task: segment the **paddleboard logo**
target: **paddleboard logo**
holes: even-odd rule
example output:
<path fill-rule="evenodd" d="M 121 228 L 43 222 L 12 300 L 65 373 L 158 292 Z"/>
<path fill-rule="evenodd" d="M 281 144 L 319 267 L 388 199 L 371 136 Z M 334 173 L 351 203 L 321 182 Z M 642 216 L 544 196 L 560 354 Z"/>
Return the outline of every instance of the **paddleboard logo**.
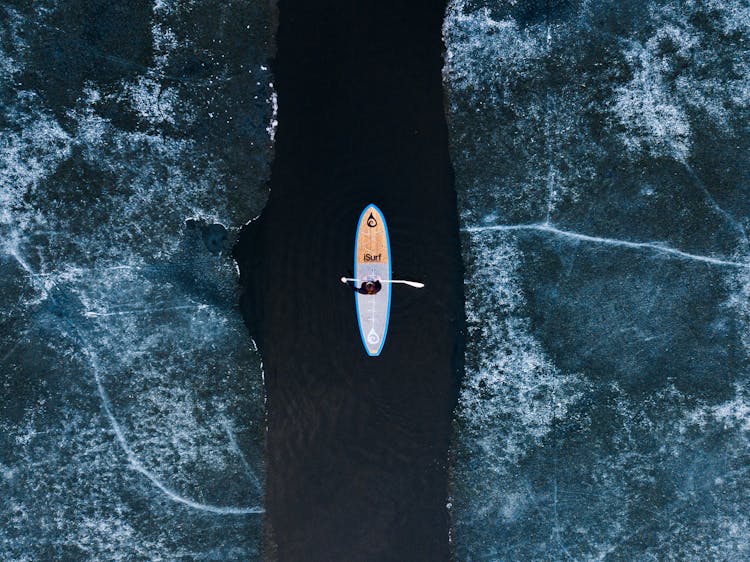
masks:
<path fill-rule="evenodd" d="M 380 341 L 380 337 L 375 331 L 373 327 L 368 334 L 367 338 L 368 342 L 372 345 L 377 345 Z"/>
<path fill-rule="evenodd" d="M 367 220 L 367 226 L 371 228 L 372 228 L 376 227 L 378 223 L 371 212 Z"/>
<path fill-rule="evenodd" d="M 382 254 L 378 253 L 380 254 L 374 255 L 369 253 L 365 253 L 364 256 L 364 261 L 367 262 L 377 262 L 381 261 L 381 258 Z"/>

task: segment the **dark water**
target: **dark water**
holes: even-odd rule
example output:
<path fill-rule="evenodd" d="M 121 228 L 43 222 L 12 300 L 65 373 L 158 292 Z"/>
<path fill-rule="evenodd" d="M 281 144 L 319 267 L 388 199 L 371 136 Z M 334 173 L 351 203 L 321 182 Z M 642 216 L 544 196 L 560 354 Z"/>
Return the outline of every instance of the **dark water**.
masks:
<path fill-rule="evenodd" d="M 463 323 L 462 280 L 455 198 L 443 104 L 441 27 L 445 6 L 441 1 L 279 1 L 278 54 L 273 68 L 279 99 L 278 129 L 269 203 L 260 220 L 246 229 L 236 250 L 246 291 L 242 306 L 249 325 L 262 346 L 267 394 L 267 497 L 269 552 L 275 548 L 279 560 L 441 560 L 449 558 L 446 486 L 446 455 L 462 357 L 461 331 Z M 390 228 L 394 277 L 425 281 L 426 290 L 395 286 L 388 338 L 380 358 L 368 358 L 359 339 L 352 292 L 337 280 L 352 269 L 354 235 L 358 213 L 371 201 L 381 206 Z"/>

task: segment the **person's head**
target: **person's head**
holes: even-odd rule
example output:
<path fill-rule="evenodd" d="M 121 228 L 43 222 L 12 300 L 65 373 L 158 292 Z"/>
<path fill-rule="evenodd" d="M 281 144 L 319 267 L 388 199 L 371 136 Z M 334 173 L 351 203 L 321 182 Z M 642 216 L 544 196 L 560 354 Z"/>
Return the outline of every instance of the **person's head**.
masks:
<path fill-rule="evenodd" d="M 367 281 L 365 284 L 365 289 L 368 294 L 374 294 L 376 291 L 376 286 L 374 282 L 372 281 Z"/>

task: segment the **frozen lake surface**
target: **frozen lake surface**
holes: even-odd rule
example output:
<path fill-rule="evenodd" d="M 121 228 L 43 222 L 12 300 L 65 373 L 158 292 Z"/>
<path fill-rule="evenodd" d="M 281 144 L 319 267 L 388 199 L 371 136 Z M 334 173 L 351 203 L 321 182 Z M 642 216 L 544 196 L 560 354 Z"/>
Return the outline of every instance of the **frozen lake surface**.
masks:
<path fill-rule="evenodd" d="M 639 560 L 673 558 L 683 560 L 744 560 L 750 556 L 750 393 L 748 365 L 750 182 L 748 122 L 750 95 L 750 8 L 746 2 L 493 2 L 457 0 L 450 5 L 445 27 L 447 58 L 445 72 L 466 271 L 467 371 L 458 408 L 452 458 L 452 537 L 458 560 Z"/>
<path fill-rule="evenodd" d="M 237 229 L 260 213 L 266 201 L 273 109 L 268 63 L 272 29 L 268 4 L 231 2 L 216 6 L 165 1 L 121 3 L 33 1 L 0 6 L 0 96 L 2 124 L 0 135 L 0 382 L 0 559 L 11 560 L 258 559 L 261 546 L 264 414 L 261 363 L 236 304 L 238 269 L 229 255 Z"/>

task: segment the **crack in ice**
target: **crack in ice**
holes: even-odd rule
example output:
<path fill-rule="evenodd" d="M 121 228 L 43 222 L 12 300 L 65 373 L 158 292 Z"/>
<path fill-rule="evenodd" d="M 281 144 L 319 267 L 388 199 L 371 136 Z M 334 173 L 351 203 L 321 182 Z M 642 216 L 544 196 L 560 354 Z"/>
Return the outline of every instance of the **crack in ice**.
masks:
<path fill-rule="evenodd" d="M 553 235 L 587 242 L 603 244 L 633 249 L 648 250 L 679 258 L 697 261 L 714 265 L 750 269 L 750 263 L 733 261 L 697 254 L 690 253 L 654 242 L 635 242 L 603 237 L 593 236 L 565 230 L 543 223 L 528 223 L 526 224 L 504 225 L 495 225 L 479 227 L 470 227 L 462 228 L 462 232 L 475 233 L 490 231 L 509 231 L 522 230 L 546 232 Z"/>
<path fill-rule="evenodd" d="M 123 315 L 140 314 L 146 314 L 176 310 L 204 310 L 209 308 L 209 306 L 205 304 L 198 304 L 196 305 L 184 305 L 168 307 L 161 307 L 137 309 L 132 309 L 117 311 L 111 311 L 98 312 L 90 310 L 84 311 L 83 315 L 89 318 Z"/>
<path fill-rule="evenodd" d="M 260 507 L 243 507 L 221 506 L 197 502 L 184 497 L 161 482 L 158 478 L 141 463 L 130 447 L 120 426 L 113 413 L 111 403 L 102 383 L 95 357 L 90 351 L 86 350 L 92 365 L 98 392 L 106 414 L 120 446 L 125 453 L 132 468 L 144 476 L 158 489 L 173 501 L 185 505 L 194 509 L 222 515 L 264 514 L 264 509 Z"/>
<path fill-rule="evenodd" d="M 545 121 L 544 134 L 544 144 L 545 158 L 549 163 L 547 177 L 547 185 L 548 191 L 546 217 L 545 224 L 551 224 L 551 216 L 553 208 L 553 201 L 555 181 L 555 169 L 553 165 L 552 160 L 558 150 L 550 150 L 550 145 L 552 142 L 552 136 L 549 115 L 556 113 L 556 100 L 547 93 L 546 102 L 546 111 L 544 117 Z M 549 48 L 551 40 L 550 28 L 548 24 L 547 29 L 547 44 Z"/>
<path fill-rule="evenodd" d="M 553 512 L 554 520 L 553 533 L 556 541 L 559 547 L 568 559 L 572 560 L 576 559 L 570 553 L 564 543 L 560 528 L 558 508 L 558 457 L 559 453 L 558 448 L 559 444 L 557 438 L 557 424 L 558 416 L 555 406 L 557 402 L 556 393 L 554 386 L 551 390 L 550 403 L 551 410 L 553 414 L 551 434 L 553 445 L 552 455 L 553 457 Z"/>
<path fill-rule="evenodd" d="M 733 226 L 738 230 L 746 244 L 750 243 L 748 240 L 746 231 L 742 224 L 731 214 L 720 206 L 706 186 L 691 166 L 687 162 L 680 160 L 688 174 L 704 195 L 711 206 L 729 222 Z"/>
<path fill-rule="evenodd" d="M 33 278 L 53 277 L 68 274 L 76 274 L 78 275 L 86 273 L 99 273 L 117 270 L 135 270 L 140 271 L 144 269 L 143 267 L 130 265 L 120 265 L 116 266 L 112 266 L 100 268 L 87 268 L 73 267 L 63 270 L 57 270 L 41 273 L 34 273 L 29 270 L 29 276 Z"/>
<path fill-rule="evenodd" d="M 259 479 L 255 472 L 250 465 L 237 440 L 234 432 L 227 419 L 222 416 L 220 422 L 226 433 L 229 440 L 231 450 L 232 450 L 237 454 L 245 469 L 246 473 L 253 483 L 257 491 L 261 492 L 261 484 Z"/>
<path fill-rule="evenodd" d="M 4 363 L 23 342 L 28 341 L 26 337 L 30 331 L 27 329 L 22 332 L 20 337 L 8 350 L 0 359 L 0 364 Z"/>
<path fill-rule="evenodd" d="M 62 317 L 64 321 L 70 326 L 75 339 L 79 342 L 81 349 L 90 361 L 99 396 L 111 427 L 115 434 L 116 440 L 125 454 L 131 467 L 149 480 L 151 484 L 171 500 L 197 510 L 223 515 L 237 515 L 260 514 L 266 512 L 261 506 L 246 507 L 222 506 L 198 502 L 185 497 L 160 481 L 158 477 L 144 466 L 130 447 L 123 431 L 114 414 L 111 402 L 101 380 L 97 357 L 91 349 L 83 343 L 78 326 L 68 317 Z M 7 251 L 33 279 L 37 274 L 28 263 L 24 260 L 15 247 L 10 247 Z M 52 301 L 56 301 L 54 297 L 50 297 Z M 52 285 L 56 285 L 53 280 Z"/>
<path fill-rule="evenodd" d="M 548 197 L 546 214 L 545 225 L 551 225 L 551 216 L 553 205 L 554 186 L 555 180 L 555 172 L 554 168 L 550 165 L 549 167 L 547 180 L 548 186 Z"/>

